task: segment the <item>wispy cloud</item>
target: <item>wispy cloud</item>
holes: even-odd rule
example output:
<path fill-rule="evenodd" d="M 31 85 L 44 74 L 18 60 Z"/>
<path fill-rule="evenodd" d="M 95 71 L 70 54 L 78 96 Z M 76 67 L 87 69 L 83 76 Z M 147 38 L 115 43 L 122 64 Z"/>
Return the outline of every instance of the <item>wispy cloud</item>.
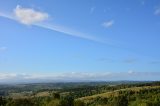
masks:
<path fill-rule="evenodd" d="M 104 57 L 96 59 L 97 61 L 104 62 L 114 62 L 114 60 L 110 58 L 107 58 Z"/>
<path fill-rule="evenodd" d="M 115 22 L 114 20 L 110 20 L 105 22 L 101 25 L 104 26 L 105 28 L 109 28 L 112 27 Z"/>
<path fill-rule="evenodd" d="M 90 14 L 91 14 L 95 11 L 95 7 L 91 7 L 90 10 Z"/>
<path fill-rule="evenodd" d="M 65 73 L 51 74 L 27 74 L 21 73 L 23 74 L 9 73 L 0 73 L 0 77 L 1 81 L 3 78 L 3 80 L 12 79 L 24 79 L 22 80 L 26 79 L 24 80 L 31 79 L 38 79 L 53 80 L 73 80 L 77 79 L 75 80 L 81 80 L 79 79 L 84 80 L 82 79 L 89 80 L 99 78 L 103 78 L 110 75 L 110 72 L 102 73 L 104 74 L 98 73 L 91 73 L 75 72 L 67 72 L 69 73 Z"/>
<path fill-rule="evenodd" d="M 6 18 L 11 20 L 15 20 L 16 22 L 16 20 L 12 14 L 9 14 L 4 12 L 0 12 L 0 17 Z"/>
<path fill-rule="evenodd" d="M 47 19 L 49 15 L 48 14 L 43 12 L 37 11 L 31 8 L 24 8 L 18 5 L 17 5 L 15 9 L 13 9 L 13 12 L 9 14 L 6 14 L 2 12 L 0 12 L 0 16 L 6 18 L 16 21 L 17 21 L 23 24 L 28 25 L 32 25 L 36 26 L 50 30 L 55 31 L 66 34 L 67 35 L 79 38 L 88 40 L 96 42 L 105 43 L 111 45 L 110 43 L 97 38 L 93 36 L 87 35 L 89 34 L 84 33 L 71 29 L 67 27 L 62 26 L 64 25 L 59 25 L 43 22 Z"/>
<path fill-rule="evenodd" d="M 6 73 L 0 73 L 0 80 L 7 79 L 11 79 L 16 77 L 17 75 L 18 74 Z"/>
<path fill-rule="evenodd" d="M 132 70 L 129 70 L 128 73 L 129 74 L 133 74 L 136 73 Z"/>
<path fill-rule="evenodd" d="M 150 64 L 160 64 L 160 61 L 151 61 Z"/>
<path fill-rule="evenodd" d="M 0 47 L 0 52 L 3 52 L 7 50 L 7 47 Z"/>
<path fill-rule="evenodd" d="M 144 5 L 145 5 L 146 1 L 147 0 L 141 0 L 141 4 Z"/>
<path fill-rule="evenodd" d="M 137 60 L 132 58 L 124 60 L 124 63 L 132 64 L 136 62 L 137 62 Z"/>
<path fill-rule="evenodd" d="M 10 83 L 14 81 L 15 82 L 39 82 L 46 81 L 44 82 L 51 81 L 56 81 L 61 82 L 61 81 L 65 82 L 69 81 L 73 82 L 80 81 L 103 81 L 120 80 L 147 80 L 145 79 L 152 80 L 160 80 L 160 72 L 136 72 L 131 70 L 127 72 L 97 72 L 92 73 L 78 72 L 58 73 L 58 74 L 53 73 L 47 74 L 27 74 L 21 73 L 23 74 L 9 73 L 0 73 L 0 82 L 6 82 Z"/>
<path fill-rule="evenodd" d="M 160 15 L 160 8 L 156 8 L 156 9 L 154 13 L 156 15 Z"/>
<path fill-rule="evenodd" d="M 71 36 L 80 38 L 93 41 L 97 42 L 106 43 L 108 43 L 104 41 L 95 37 L 89 35 L 75 30 L 65 27 L 58 25 L 52 24 L 42 23 L 44 24 L 40 23 L 36 23 L 38 24 L 33 24 L 36 26 L 51 30 L 66 34 Z"/>

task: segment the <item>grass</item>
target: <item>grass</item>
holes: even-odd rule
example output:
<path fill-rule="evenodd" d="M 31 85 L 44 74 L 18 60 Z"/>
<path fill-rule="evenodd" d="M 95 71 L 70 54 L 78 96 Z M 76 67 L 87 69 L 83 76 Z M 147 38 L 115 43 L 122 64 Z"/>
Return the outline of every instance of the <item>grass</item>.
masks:
<path fill-rule="evenodd" d="M 80 100 L 85 102 L 86 103 L 92 102 L 93 101 L 97 98 L 99 97 L 104 98 L 108 98 L 112 96 L 116 96 L 114 97 L 118 96 L 120 91 L 130 91 L 139 92 L 140 90 L 147 89 L 145 90 L 149 89 L 153 89 L 157 88 L 160 89 L 160 86 L 145 86 L 141 87 L 136 87 L 121 89 L 113 91 L 109 91 L 105 93 L 98 94 L 90 96 L 88 96 L 76 99 L 76 100 Z"/>

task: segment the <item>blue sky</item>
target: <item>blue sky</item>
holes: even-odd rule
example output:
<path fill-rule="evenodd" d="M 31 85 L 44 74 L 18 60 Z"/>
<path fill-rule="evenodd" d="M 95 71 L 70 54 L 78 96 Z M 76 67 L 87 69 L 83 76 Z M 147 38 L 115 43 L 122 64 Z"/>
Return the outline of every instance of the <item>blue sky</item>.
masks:
<path fill-rule="evenodd" d="M 0 3 L 0 76 L 3 81 L 24 79 L 22 80 L 35 79 L 59 79 L 57 78 L 68 79 L 68 76 L 74 76 L 69 79 L 86 80 L 159 80 L 160 76 L 160 50 L 159 46 L 160 32 L 160 0 L 80 0 L 47 0 L 43 1 L 35 0 L 1 0 Z"/>

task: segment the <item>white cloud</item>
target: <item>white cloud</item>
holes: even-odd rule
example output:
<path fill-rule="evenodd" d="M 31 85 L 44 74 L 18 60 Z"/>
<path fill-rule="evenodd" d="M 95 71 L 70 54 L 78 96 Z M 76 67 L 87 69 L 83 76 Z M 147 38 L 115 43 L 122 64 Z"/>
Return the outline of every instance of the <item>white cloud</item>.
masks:
<path fill-rule="evenodd" d="M 128 74 L 134 74 L 134 71 L 130 70 L 129 69 Z"/>
<path fill-rule="evenodd" d="M 58 25 L 51 22 L 49 22 L 49 23 L 44 20 L 48 17 L 48 14 L 46 13 L 38 12 L 33 9 L 29 8 L 24 8 L 20 6 L 18 6 L 12 11 L 13 13 L 0 12 L 0 16 L 4 18 L 5 18 L 16 21 L 20 22 L 26 25 L 30 25 L 35 26 L 42 28 L 48 29 L 49 30 L 56 31 L 62 33 L 64 33 L 66 35 L 75 37 L 96 42 L 101 43 L 114 47 L 119 48 L 120 42 L 115 41 L 110 39 L 100 39 L 92 35 L 85 33 L 83 33 L 79 31 L 74 30 L 70 28 L 66 27 L 62 25 Z M 104 26 L 109 27 L 111 27 L 114 22 L 114 20 L 112 20 L 107 23 L 109 24 L 105 23 L 104 22 Z M 39 15 L 36 14 L 46 14 L 46 18 L 37 18 Z M 34 19 L 33 21 L 31 17 L 34 17 Z M 28 13 L 28 15 L 26 14 L 25 16 L 25 13 Z M 19 11 L 17 14 L 16 11 Z"/>
<path fill-rule="evenodd" d="M 8 73 L 0 73 L 0 80 L 9 79 L 15 78 L 17 75 L 16 74 Z"/>
<path fill-rule="evenodd" d="M 103 80 L 111 77 L 112 75 L 113 74 L 109 72 L 99 73 L 91 73 L 75 72 L 67 72 L 69 73 L 64 73 L 50 74 L 52 73 L 48 74 L 27 74 L 21 73 L 23 74 L 9 73 L 0 73 L 0 80 L 1 80 L 0 82 L 5 81 L 26 81 L 31 80 L 33 81 L 38 80 L 36 81 L 41 80 L 46 81 L 50 80 L 61 81 L 82 81 L 89 80 L 87 81 L 92 80 Z"/>
<path fill-rule="evenodd" d="M 0 47 L 0 52 L 3 52 L 7 50 L 7 47 Z"/>
<path fill-rule="evenodd" d="M 85 33 L 80 32 L 69 28 L 67 27 L 62 26 L 64 25 L 59 25 L 43 22 L 41 21 L 45 21 L 48 17 L 48 15 L 49 14 L 40 12 L 33 10 L 35 9 L 28 8 L 24 8 L 18 5 L 14 10 L 13 12 L 15 13 L 6 14 L 5 12 L 0 12 L 0 16 L 5 18 L 20 22 L 26 25 L 32 25 L 43 28 L 50 30 L 55 31 L 66 34 L 67 35 L 79 38 L 88 40 L 96 42 L 103 43 L 110 45 L 114 46 L 113 45 L 113 44 L 107 41 L 102 40 L 95 37 L 89 35 Z"/>
<path fill-rule="evenodd" d="M 59 73 L 50 73 L 46 74 L 41 73 L 37 74 L 29 74 L 21 73 L 23 74 L 9 73 L 0 73 L 0 83 L 4 83 L 21 82 L 47 82 L 51 81 L 64 82 L 69 82 L 86 81 L 107 81 L 124 80 L 156 80 L 160 80 L 160 72 L 135 72 L 131 70 L 127 72 L 97 72 L 89 73 L 81 72 L 77 72 Z"/>
<path fill-rule="evenodd" d="M 40 12 L 33 9 L 28 8 L 24 8 L 18 5 L 17 6 L 14 10 L 14 14 L 17 20 L 22 23 L 28 25 L 35 24 L 33 23 L 41 22 L 47 19 L 48 18 L 48 14 L 46 13 Z"/>
<path fill-rule="evenodd" d="M 112 27 L 115 22 L 114 20 L 111 20 L 107 21 L 102 24 L 104 27 L 108 28 Z"/>

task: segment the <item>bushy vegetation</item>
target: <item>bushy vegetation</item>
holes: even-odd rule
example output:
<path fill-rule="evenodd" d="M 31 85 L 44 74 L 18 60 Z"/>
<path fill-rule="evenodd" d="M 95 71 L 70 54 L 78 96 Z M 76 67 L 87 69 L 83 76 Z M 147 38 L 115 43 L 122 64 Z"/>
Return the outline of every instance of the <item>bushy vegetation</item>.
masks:
<path fill-rule="evenodd" d="M 1 86 L 0 95 L 1 93 L 0 100 L 0 106 L 160 106 L 160 82 L 154 82 L 150 83 L 144 83 L 124 84 L 112 85 L 112 86 L 105 83 L 103 84 L 86 85 L 81 83 L 80 85 L 77 84 L 72 86 L 68 86 L 68 84 L 65 88 L 65 84 L 60 85 L 64 87 L 57 88 L 52 89 L 48 87 L 50 89 L 42 89 L 34 87 L 32 89 L 30 88 L 26 89 L 28 90 L 23 90 L 21 87 L 20 91 L 19 91 L 14 88 L 14 90 L 13 91 L 11 87 L 7 88 L 6 86 L 4 87 L 8 89 L 2 89 L 3 87 Z M 13 94 L 17 94 L 17 93 L 21 96 L 17 96 Z"/>

